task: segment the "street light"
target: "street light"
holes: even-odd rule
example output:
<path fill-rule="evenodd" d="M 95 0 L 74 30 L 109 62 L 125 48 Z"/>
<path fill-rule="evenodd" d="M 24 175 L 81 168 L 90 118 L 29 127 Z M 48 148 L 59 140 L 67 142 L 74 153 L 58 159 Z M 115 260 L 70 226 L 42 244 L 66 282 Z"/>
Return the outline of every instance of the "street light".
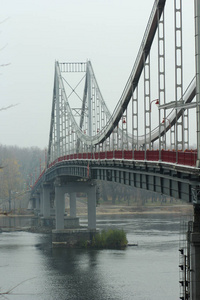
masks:
<path fill-rule="evenodd" d="M 171 128 L 171 123 L 169 119 L 167 118 L 163 118 L 162 124 L 163 123 L 164 125 L 165 121 L 166 119 L 169 123 L 169 128 Z"/>
<path fill-rule="evenodd" d="M 151 111 L 151 105 L 153 102 L 157 102 L 155 103 L 158 107 L 159 105 L 159 100 L 157 99 L 153 100 L 150 102 L 150 113 Z"/>

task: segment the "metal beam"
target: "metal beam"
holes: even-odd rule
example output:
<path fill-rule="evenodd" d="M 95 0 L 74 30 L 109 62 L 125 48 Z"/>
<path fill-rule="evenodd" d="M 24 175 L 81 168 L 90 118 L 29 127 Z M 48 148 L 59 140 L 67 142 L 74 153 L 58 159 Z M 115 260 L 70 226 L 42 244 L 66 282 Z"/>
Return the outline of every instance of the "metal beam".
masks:
<path fill-rule="evenodd" d="M 180 101 L 176 103 L 176 101 L 174 101 L 161 105 L 159 105 L 158 109 L 174 109 L 176 108 L 181 109 L 179 108 L 183 109 L 187 109 L 196 108 L 197 105 L 199 105 L 200 105 L 200 103 L 198 104 L 197 103 L 197 102 L 188 103 L 184 103 L 184 101 Z"/>

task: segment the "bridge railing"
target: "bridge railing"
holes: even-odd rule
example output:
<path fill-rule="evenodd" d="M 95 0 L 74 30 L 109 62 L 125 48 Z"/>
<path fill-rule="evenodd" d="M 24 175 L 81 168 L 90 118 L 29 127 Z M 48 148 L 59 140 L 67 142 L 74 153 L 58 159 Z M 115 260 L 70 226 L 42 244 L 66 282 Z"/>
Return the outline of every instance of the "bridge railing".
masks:
<path fill-rule="evenodd" d="M 38 184 L 47 170 L 61 163 L 67 161 L 80 160 L 92 160 L 96 161 L 101 160 L 122 160 L 141 161 L 145 161 L 145 150 L 134 150 L 136 151 L 128 150 L 112 150 L 112 151 L 88 153 L 76 153 L 63 156 L 58 158 L 48 165 L 47 169 L 44 169 L 34 184 L 32 188 Z M 197 150 L 192 150 L 178 151 L 178 155 L 176 157 L 176 151 L 166 150 L 161 150 L 161 160 L 159 160 L 159 150 L 146 150 L 146 161 L 159 162 L 157 161 L 172 164 L 194 167 L 196 166 L 197 156 Z"/>
<path fill-rule="evenodd" d="M 98 152 L 90 153 L 92 152 L 84 153 L 75 153 L 60 157 L 48 165 L 48 169 L 56 164 L 64 161 L 79 160 L 103 160 L 107 159 L 107 160 L 111 159 L 139 160 L 145 160 L 145 150 L 134 150 L 136 151 L 128 150 L 116 150 L 112 151 Z M 181 165 L 190 166 L 195 166 L 197 158 L 197 150 L 192 150 L 178 151 L 178 161 L 176 161 L 177 158 L 175 150 L 161 150 L 161 162 L 172 163 L 176 163 Z M 146 161 L 159 161 L 159 150 L 146 150 Z"/>

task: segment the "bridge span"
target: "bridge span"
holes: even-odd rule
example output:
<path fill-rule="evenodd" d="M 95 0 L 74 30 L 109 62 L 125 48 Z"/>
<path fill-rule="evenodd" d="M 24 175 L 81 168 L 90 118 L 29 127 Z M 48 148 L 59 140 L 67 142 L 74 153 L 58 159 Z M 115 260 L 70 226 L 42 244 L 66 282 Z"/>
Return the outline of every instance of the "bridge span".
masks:
<path fill-rule="evenodd" d="M 162 151 L 163 160 L 159 162 L 159 151 L 147 151 L 147 160 L 144 160 L 145 151 L 137 151 L 135 154 L 141 159 L 132 159 L 132 151 L 117 151 L 113 152 L 109 151 L 107 152 L 83 153 L 73 154 L 61 157 L 52 162 L 40 175 L 33 187 L 33 190 L 37 190 L 45 182 L 53 183 L 59 177 L 68 185 L 72 182 L 85 182 L 93 180 L 104 180 L 114 182 L 148 190 L 166 195 L 189 202 L 195 201 L 195 195 L 198 191 L 199 179 L 200 174 L 198 168 L 195 167 L 197 155 L 196 151 L 186 152 L 179 152 L 178 157 L 180 164 L 175 163 L 176 157 L 176 153 L 171 151 Z"/>
<path fill-rule="evenodd" d="M 54 85 L 47 160 L 45 168 L 32 185 L 31 194 L 31 200 L 35 209 L 39 214 L 45 225 L 51 223 L 51 215 L 55 209 L 55 233 L 63 230 L 69 226 L 73 227 L 77 226 L 76 205 L 76 192 L 85 192 L 88 197 L 88 229 L 92 231 L 96 230 L 96 180 L 105 180 L 152 191 L 193 203 L 194 209 L 194 218 L 188 229 L 188 247 L 181 249 L 184 261 L 181 265 L 183 277 L 180 281 L 181 287 L 181 294 L 180 299 L 200 299 L 200 287 L 196 284 L 200 279 L 200 108 L 200 79 L 199 75 L 200 63 L 200 0 L 194 0 L 195 6 L 195 27 L 194 31 L 195 55 L 195 74 L 185 90 L 183 86 L 186 81 L 188 63 L 183 72 L 184 59 L 183 52 L 183 27 L 182 0 L 174 0 L 174 16 L 173 41 L 169 41 L 169 47 L 173 54 L 174 66 L 171 59 L 167 64 L 165 30 L 165 8 L 169 1 L 161 0 L 155 0 L 153 6 L 135 63 L 120 98 L 111 114 L 100 90 L 91 62 L 55 62 Z M 65 216 L 64 196 L 67 192 L 70 196 L 70 216 L 67 224 Z M 190 113 L 196 122 L 196 128 L 192 127 L 189 117 Z M 172 80 L 172 91 L 166 88 L 166 81 Z M 195 149 L 191 149 L 190 140 L 195 137 Z M 156 63 L 150 57 L 157 55 Z M 157 97 L 152 98 L 152 94 L 156 92 Z M 166 75 L 172 71 L 174 75 Z M 155 103 L 158 107 L 155 113 Z M 155 53 L 154 44 L 157 48 Z"/>

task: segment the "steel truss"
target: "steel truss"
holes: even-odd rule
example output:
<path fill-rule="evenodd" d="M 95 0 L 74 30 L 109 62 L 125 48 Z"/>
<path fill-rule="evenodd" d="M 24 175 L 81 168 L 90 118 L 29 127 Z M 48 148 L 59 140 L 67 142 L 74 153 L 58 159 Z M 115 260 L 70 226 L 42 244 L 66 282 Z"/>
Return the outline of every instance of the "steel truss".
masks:
<path fill-rule="evenodd" d="M 167 115 L 165 84 L 165 23 L 164 12 L 165 0 L 156 0 L 153 7 L 137 58 L 130 76 L 120 99 L 112 115 L 111 115 L 102 96 L 90 61 L 74 63 L 55 63 L 55 68 L 53 98 L 48 155 L 48 163 L 54 161 L 58 158 L 70 154 L 99 152 L 99 158 L 101 151 L 132 150 L 132 158 L 134 158 L 134 150 L 145 149 L 145 158 L 146 160 L 147 151 L 152 149 L 154 141 L 159 140 L 159 153 L 161 158 L 161 149 L 166 149 L 166 133 L 170 129 L 170 147 L 184 150 L 188 145 L 188 115 L 187 104 L 191 102 L 195 95 L 195 85 L 193 82 L 183 95 L 182 46 L 182 0 L 174 0 L 175 22 L 175 105 L 173 110 Z M 150 52 L 156 31 L 158 35 L 158 98 L 160 106 L 159 113 L 159 125 L 152 130 L 151 125 L 151 87 Z M 144 135 L 139 135 L 138 130 L 139 100 L 138 87 L 142 71 L 144 82 L 144 106 L 143 110 L 144 120 Z M 71 73 L 84 73 L 81 81 L 73 88 L 63 74 L 67 76 Z M 81 101 L 80 107 L 71 108 L 69 100 L 72 94 L 76 94 Z M 76 89 L 79 83 L 85 79 L 83 94 L 81 97 L 77 95 Z M 67 95 L 65 88 L 66 83 L 71 89 L 71 93 Z M 183 103 L 187 109 L 181 107 L 178 103 Z M 128 113 L 130 101 L 131 113 Z M 130 133 L 127 131 L 131 129 Z"/>

